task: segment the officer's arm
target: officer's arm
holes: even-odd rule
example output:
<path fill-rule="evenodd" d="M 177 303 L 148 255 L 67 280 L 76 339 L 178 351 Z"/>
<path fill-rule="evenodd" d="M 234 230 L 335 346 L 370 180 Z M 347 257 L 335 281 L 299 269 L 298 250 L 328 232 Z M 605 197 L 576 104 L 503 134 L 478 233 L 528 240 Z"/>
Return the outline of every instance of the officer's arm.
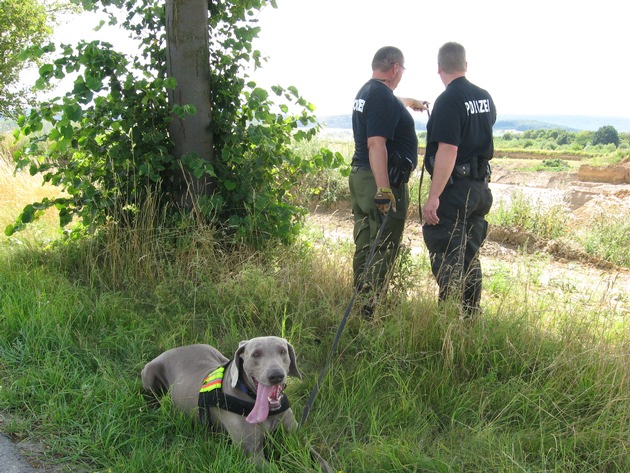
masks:
<path fill-rule="evenodd" d="M 446 143 L 440 142 L 435 157 L 434 168 L 431 180 L 431 184 L 428 198 L 422 210 L 426 224 L 435 225 L 439 223 L 439 219 L 437 213 L 440 203 L 439 199 L 451 176 L 456 160 L 458 147 Z"/>
<path fill-rule="evenodd" d="M 386 144 L 387 138 L 379 136 L 373 136 L 368 138 L 367 144 L 368 144 L 370 166 L 374 176 L 377 188 L 384 187 L 389 189 L 389 178 L 387 169 L 387 160 L 388 160 Z"/>
<path fill-rule="evenodd" d="M 436 153 L 433 174 L 431 180 L 431 185 L 429 193 L 429 198 L 434 197 L 439 198 L 450 179 L 452 173 L 455 165 L 457 155 L 458 147 L 453 145 L 442 142 L 440 142 Z"/>

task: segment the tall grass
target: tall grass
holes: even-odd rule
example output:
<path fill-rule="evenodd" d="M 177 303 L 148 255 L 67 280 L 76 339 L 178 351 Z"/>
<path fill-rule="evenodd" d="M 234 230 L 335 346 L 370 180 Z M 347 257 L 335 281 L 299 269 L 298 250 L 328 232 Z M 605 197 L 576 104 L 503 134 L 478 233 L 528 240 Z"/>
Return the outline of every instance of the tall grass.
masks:
<path fill-rule="evenodd" d="M 563 202 L 544 202 L 539 198 L 531 198 L 521 191 L 515 191 L 508 202 L 501 199 L 492 210 L 488 218 L 489 222 L 493 224 L 529 232 L 541 238 L 550 239 L 558 238 L 567 234 L 568 222 L 568 216 L 566 206 Z"/>
<path fill-rule="evenodd" d="M 351 295 L 349 265 L 339 265 L 339 254 L 308 246 L 254 253 L 242 247 L 237 253 L 225 252 L 209 231 L 146 238 L 144 229 L 130 229 L 126 235 L 119 229 L 88 245 L 69 245 L 45 251 L 4 249 L 0 288 L 2 331 L 0 338 L 0 408 L 11 420 L 3 428 L 17 438 L 39 439 L 47 446 L 46 461 L 61 462 L 95 471 L 254 471 L 224 436 L 205 433 L 175 412 L 166 400 L 160 408 L 151 408 L 140 392 L 139 373 L 142 365 L 165 349 L 187 343 L 210 342 L 229 355 L 242 339 L 264 334 L 285 335 L 296 347 L 304 381 L 291 381 L 288 391 L 298 415 L 325 360 L 336 326 Z M 609 314 L 594 312 L 557 313 L 527 289 L 490 295 L 489 313 L 477 326 L 465 326 L 452 311 L 438 309 L 422 283 L 411 296 L 395 295 L 381 308 L 373 325 L 353 316 L 306 425 L 269 443 L 272 471 L 317 471 L 303 438 L 307 438 L 339 471 L 580 471 L 623 471 L 628 467 L 629 367 L 627 361 L 628 323 L 606 325 Z"/>
<path fill-rule="evenodd" d="M 628 220 L 628 212 L 620 209 L 611 208 L 611 205 L 605 205 L 593 214 L 591 222 L 587 231 L 582 230 L 578 232 L 577 238 L 589 254 L 595 255 L 605 260 L 624 267 L 630 267 L 630 220 Z"/>
<path fill-rule="evenodd" d="M 193 221 L 176 228 L 165 226 L 156 209 L 147 206 L 130 227 L 112 226 L 93 239 L 47 246 L 0 243 L 0 429 L 17 440 L 39 441 L 45 448 L 32 453 L 35 460 L 59 465 L 71 471 L 112 472 L 155 472 L 256 471 L 224 434 L 211 434 L 174 410 L 166 397 L 157 407 L 142 396 L 139 374 L 144 364 L 167 348 L 190 343 L 212 343 L 229 357 L 242 339 L 270 334 L 287 337 L 295 346 L 304 380 L 291 379 L 287 391 L 298 418 L 323 365 L 341 317 L 352 294 L 351 249 L 345 242 L 330 240 L 313 227 L 295 247 L 272 247 L 259 251 L 218 240 L 212 229 Z M 630 470 L 630 366 L 628 362 L 629 322 L 622 309 L 609 306 L 605 299 L 568 283 L 543 291 L 536 268 L 545 263 L 523 254 L 518 264 L 490 269 L 484 296 L 485 316 L 472 326 L 461 321 L 454 309 L 435 305 L 435 289 L 425 255 L 403 254 L 392 290 L 370 323 L 353 313 L 306 424 L 294 433 L 277 432 L 266 445 L 270 472 L 320 471 L 307 446 L 311 445 L 339 472 L 621 472 Z"/>

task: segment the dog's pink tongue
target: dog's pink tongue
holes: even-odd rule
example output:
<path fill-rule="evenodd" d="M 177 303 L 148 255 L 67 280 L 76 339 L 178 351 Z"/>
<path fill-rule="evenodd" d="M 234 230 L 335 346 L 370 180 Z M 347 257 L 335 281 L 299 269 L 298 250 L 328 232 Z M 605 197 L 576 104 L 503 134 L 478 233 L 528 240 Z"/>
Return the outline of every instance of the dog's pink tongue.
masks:
<path fill-rule="evenodd" d="M 258 384 L 255 404 L 251 413 L 247 416 L 246 421 L 252 424 L 263 422 L 267 419 L 269 412 L 269 403 L 268 398 L 270 397 L 273 387 L 260 384 Z"/>

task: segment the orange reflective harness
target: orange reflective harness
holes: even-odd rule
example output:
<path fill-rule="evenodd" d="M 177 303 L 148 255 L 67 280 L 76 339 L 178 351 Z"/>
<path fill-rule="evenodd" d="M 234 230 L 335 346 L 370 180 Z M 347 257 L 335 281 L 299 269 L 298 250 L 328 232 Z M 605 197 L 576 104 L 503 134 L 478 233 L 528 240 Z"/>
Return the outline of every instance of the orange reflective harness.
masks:
<path fill-rule="evenodd" d="M 198 400 L 199 414 L 201 420 L 211 424 L 209 413 L 209 408 L 217 408 L 244 416 L 249 415 L 256 403 L 244 400 L 231 395 L 225 394 L 222 387 L 225 371 L 232 360 L 225 365 L 218 368 L 210 373 L 204 380 L 201 387 Z M 289 409 L 290 405 L 286 394 L 282 397 L 280 407 L 274 410 L 270 410 L 269 415 L 275 415 L 283 412 Z M 238 387 L 249 396 L 255 400 L 256 394 L 249 389 L 239 379 Z"/>

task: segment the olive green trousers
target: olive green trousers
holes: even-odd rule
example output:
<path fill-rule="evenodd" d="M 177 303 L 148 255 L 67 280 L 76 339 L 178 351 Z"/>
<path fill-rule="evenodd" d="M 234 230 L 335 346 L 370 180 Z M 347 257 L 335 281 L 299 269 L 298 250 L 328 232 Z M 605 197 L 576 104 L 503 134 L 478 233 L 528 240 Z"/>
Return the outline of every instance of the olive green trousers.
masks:
<path fill-rule="evenodd" d="M 372 292 L 377 295 L 386 289 L 385 285 L 394 264 L 402 238 L 409 201 L 409 195 L 407 183 L 400 189 L 392 189 L 397 202 L 396 211 L 390 210 L 388 218 L 371 261 L 368 266 L 368 257 L 384 218 L 383 214 L 378 211 L 374 202 L 374 197 L 377 190 L 372 171 L 368 169 L 353 167 L 349 177 L 349 186 L 351 195 L 352 211 L 354 218 L 354 228 L 353 233 L 355 248 L 353 263 L 354 285 L 360 292 Z"/>

